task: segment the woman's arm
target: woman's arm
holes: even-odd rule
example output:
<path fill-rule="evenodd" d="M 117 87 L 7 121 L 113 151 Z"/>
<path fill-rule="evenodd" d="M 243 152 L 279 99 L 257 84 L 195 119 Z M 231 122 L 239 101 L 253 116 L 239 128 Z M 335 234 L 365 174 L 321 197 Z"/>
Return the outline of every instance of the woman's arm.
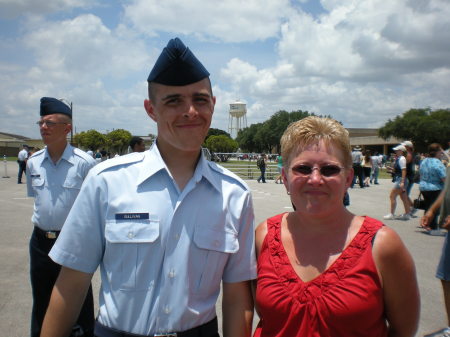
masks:
<path fill-rule="evenodd" d="M 387 320 L 389 324 L 389 337 L 413 337 L 417 331 L 420 312 L 420 299 L 414 263 L 410 254 L 404 245 L 397 233 L 388 227 L 383 227 L 377 234 L 373 248 L 373 256 L 381 278 Z"/>

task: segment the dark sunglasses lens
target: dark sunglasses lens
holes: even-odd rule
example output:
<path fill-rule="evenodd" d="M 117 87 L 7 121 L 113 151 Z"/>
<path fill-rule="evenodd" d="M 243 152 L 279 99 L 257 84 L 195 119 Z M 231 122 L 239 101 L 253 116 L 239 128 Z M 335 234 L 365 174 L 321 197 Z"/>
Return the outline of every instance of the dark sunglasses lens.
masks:
<path fill-rule="evenodd" d="M 320 168 L 320 174 L 327 177 L 336 175 L 340 173 L 341 169 L 339 166 L 333 165 L 328 165 Z"/>
<path fill-rule="evenodd" d="M 295 168 L 295 169 L 297 172 L 303 175 L 308 175 L 312 173 L 312 168 L 310 166 L 304 165 L 300 165 Z"/>

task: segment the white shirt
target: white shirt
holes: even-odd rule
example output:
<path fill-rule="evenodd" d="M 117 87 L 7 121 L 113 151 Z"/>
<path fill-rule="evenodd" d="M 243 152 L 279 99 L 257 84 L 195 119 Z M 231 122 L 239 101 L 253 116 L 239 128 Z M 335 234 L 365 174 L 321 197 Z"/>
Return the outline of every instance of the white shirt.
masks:
<path fill-rule="evenodd" d="M 148 335 L 165 332 L 184 331 L 208 322 L 215 317 L 215 304 L 220 291 L 220 282 L 239 282 L 256 278 L 256 265 L 254 249 L 254 219 L 251 194 L 246 184 L 234 174 L 201 156 L 193 176 L 183 190 L 179 190 L 159 153 L 157 146 L 153 145 L 149 151 L 134 153 L 109 160 L 98 165 L 92 169 L 68 217 L 63 230 L 49 255 L 54 261 L 67 267 L 92 274 L 100 264 L 102 283 L 99 301 L 99 322 L 107 326 L 134 334 Z"/>
<path fill-rule="evenodd" d="M 20 161 L 24 161 L 28 158 L 28 154 L 27 150 L 23 149 L 18 153 L 18 160 Z"/>
<path fill-rule="evenodd" d="M 46 148 L 35 153 L 28 159 L 26 172 L 27 178 L 27 187 L 28 197 L 35 197 L 34 210 L 31 220 L 34 225 L 44 230 L 61 230 L 61 229 L 73 203 L 79 192 L 84 179 L 87 176 L 89 169 L 95 165 L 95 161 L 84 152 L 67 144 L 62 156 L 58 162 L 54 164 L 50 157 Z"/>

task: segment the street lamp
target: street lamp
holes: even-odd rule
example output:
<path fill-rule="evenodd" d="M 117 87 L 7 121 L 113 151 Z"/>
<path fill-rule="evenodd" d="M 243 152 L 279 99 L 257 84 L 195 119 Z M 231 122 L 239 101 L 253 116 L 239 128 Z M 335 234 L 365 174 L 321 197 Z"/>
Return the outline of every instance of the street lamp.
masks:
<path fill-rule="evenodd" d="M 72 102 L 70 102 L 63 98 L 60 98 L 59 100 L 70 106 L 71 113 L 72 117 L 72 126 L 70 134 L 70 144 L 73 145 L 73 130 L 74 126 L 73 119 L 73 106 Z"/>

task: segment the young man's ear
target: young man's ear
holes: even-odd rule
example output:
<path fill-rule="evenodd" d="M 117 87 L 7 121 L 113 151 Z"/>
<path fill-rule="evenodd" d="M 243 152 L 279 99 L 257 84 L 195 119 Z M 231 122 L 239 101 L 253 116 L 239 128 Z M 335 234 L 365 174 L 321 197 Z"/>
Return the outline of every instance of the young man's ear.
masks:
<path fill-rule="evenodd" d="M 144 102 L 144 107 L 148 115 L 152 120 L 156 122 L 157 120 L 156 114 L 155 114 L 154 110 L 153 105 L 149 99 L 145 99 Z"/>

